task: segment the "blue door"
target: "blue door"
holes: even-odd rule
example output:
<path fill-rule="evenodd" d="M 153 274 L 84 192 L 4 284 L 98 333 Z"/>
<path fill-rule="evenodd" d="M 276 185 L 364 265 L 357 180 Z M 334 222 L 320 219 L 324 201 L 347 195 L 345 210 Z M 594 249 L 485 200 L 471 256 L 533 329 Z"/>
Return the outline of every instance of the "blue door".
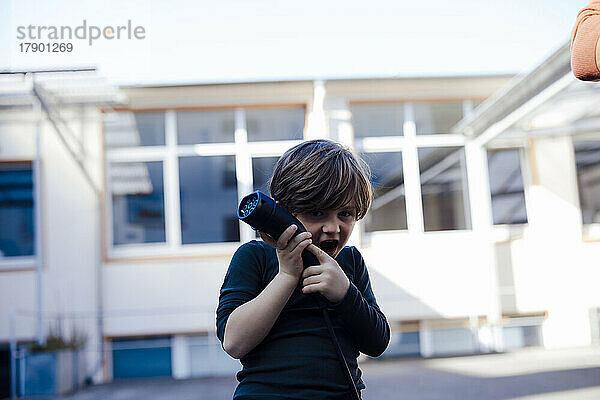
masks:
<path fill-rule="evenodd" d="M 113 339 L 112 344 L 113 366 L 113 379 L 151 377 L 168 376 L 172 376 L 171 355 L 171 343 L 170 338 L 166 337 L 154 338 L 134 339 Z"/>

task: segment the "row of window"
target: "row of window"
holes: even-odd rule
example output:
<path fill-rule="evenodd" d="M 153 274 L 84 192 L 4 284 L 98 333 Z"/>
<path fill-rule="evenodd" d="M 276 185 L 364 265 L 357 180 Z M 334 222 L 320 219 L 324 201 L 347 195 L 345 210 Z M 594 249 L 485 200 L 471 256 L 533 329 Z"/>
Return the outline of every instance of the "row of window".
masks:
<path fill-rule="evenodd" d="M 239 224 L 233 211 L 239 201 L 237 187 L 234 156 L 178 157 L 181 244 L 240 241 Z M 163 163 L 158 161 L 134 163 L 116 163 L 110 165 L 113 210 L 114 244 L 162 242 L 166 241 L 163 175 Z M 423 148 L 418 150 L 424 223 L 425 231 L 470 229 L 467 181 L 465 176 L 464 155 L 461 147 Z M 407 229 L 402 152 L 374 152 L 360 154 L 371 168 L 375 197 L 371 210 L 365 221 L 365 232 Z M 519 150 L 500 150 L 489 153 L 489 170 L 494 224 L 518 224 L 527 222 Z M 269 191 L 267 183 L 278 157 L 253 157 L 252 164 L 253 190 Z"/>
<path fill-rule="evenodd" d="M 110 197 L 109 214 L 112 220 L 112 244 L 116 246 L 143 243 L 165 243 L 175 241 L 175 245 L 241 241 L 240 228 L 234 212 L 242 192 L 258 189 L 268 193 L 267 183 L 279 155 L 304 135 L 305 107 L 278 107 L 266 109 L 225 110 L 139 113 L 123 112 L 107 114 L 104 128 L 107 157 L 106 175 Z M 464 151 L 460 146 L 446 147 L 419 147 L 417 151 L 425 231 L 456 230 L 471 228 Z M 0 163 L 0 257 L 26 256 L 34 254 L 33 180 L 32 164 L 26 163 Z M 408 118 L 414 122 L 417 134 L 447 132 L 463 116 L 464 103 L 414 104 L 409 110 L 401 104 L 355 105 L 351 108 L 355 139 L 360 140 L 368 137 L 403 136 L 403 122 Z M 371 167 L 375 197 L 373 205 L 363 225 L 366 232 L 407 229 L 403 158 L 402 149 L 372 148 L 359 154 Z M 518 224 L 527 222 L 520 149 L 489 150 L 488 162 L 494 224 Z M 582 215 L 584 224 L 600 223 L 600 141 L 574 141 Z M 177 235 L 169 237 L 168 219 L 176 220 Z M 271 150 L 264 150 L 267 141 L 276 144 Z M 260 142 L 251 150 L 242 145 Z"/>
<path fill-rule="evenodd" d="M 129 137 L 132 151 L 143 146 L 154 146 L 158 160 L 130 162 L 130 152 L 111 158 L 107 167 L 112 197 L 113 245 L 168 242 L 167 212 L 177 221 L 175 245 L 240 241 L 240 224 L 234 213 L 241 194 L 236 169 L 240 165 L 251 166 L 250 186 L 243 189 L 268 191 L 267 183 L 278 156 L 291 146 L 284 141 L 301 139 L 304 128 L 304 107 L 283 107 L 271 109 L 188 111 L 174 112 L 169 121 L 168 113 L 120 113 L 110 116 L 105 125 L 105 138 L 109 156 L 116 145 L 116 138 Z M 421 147 L 418 151 L 424 231 L 470 229 L 470 218 L 464 152 L 462 147 Z M 416 134 L 446 132 L 463 117 L 463 110 L 469 110 L 467 102 L 413 104 L 409 108 L 402 104 L 363 104 L 351 106 L 355 138 L 403 136 L 405 120 L 414 122 Z M 401 149 L 392 151 L 384 146 L 359 153 L 371 168 L 375 197 L 371 211 L 365 219 L 364 228 L 366 232 L 407 229 L 403 158 Z M 513 166 L 519 174 L 507 178 L 516 179 L 522 195 L 501 193 L 502 188 L 493 192 L 494 213 L 500 215 L 497 223 L 519 223 L 527 221 L 519 159 Z M 276 156 L 236 152 L 234 144 L 276 140 L 281 144 Z M 221 154 L 204 155 L 206 146 L 219 141 Z M 165 189 L 164 177 L 177 177 L 177 191 Z M 515 161 L 513 157 L 501 157 L 497 160 L 503 165 Z M 176 203 L 179 208 L 175 213 L 166 209 L 168 203 Z M 148 118 L 158 123 L 149 129 L 146 124 Z M 190 152 L 190 145 L 198 153 Z M 225 135 L 219 127 L 228 130 Z"/>
<path fill-rule="evenodd" d="M 394 136 L 403 136 L 403 123 L 407 120 L 407 112 L 410 120 L 414 121 L 417 135 L 434 134 L 445 134 L 450 132 L 451 128 L 462 119 L 466 111 L 472 108 L 474 104 L 470 101 L 446 101 L 448 102 L 425 103 L 413 103 L 409 109 L 404 103 L 374 104 L 352 104 L 353 125 L 355 138 Z"/>
<path fill-rule="evenodd" d="M 166 142 L 166 124 L 164 112 L 139 112 L 135 113 L 118 113 L 110 115 L 105 119 L 105 144 L 107 149 L 123 147 L 154 146 L 164 146 Z M 184 111 L 176 113 L 176 142 L 180 145 L 206 144 L 213 143 L 235 143 L 235 110 L 214 110 L 212 111 Z M 280 140 L 301 140 L 303 136 L 305 113 L 304 107 L 282 107 L 269 109 L 245 109 L 245 127 L 248 142 L 254 142 Z"/>
<path fill-rule="evenodd" d="M 106 148 L 148 146 L 161 146 L 166 145 L 165 112 L 139 112 L 137 113 L 121 113 L 105 120 L 106 132 Z M 184 145 L 215 143 L 233 143 L 235 139 L 235 110 L 212 110 L 210 111 L 178 111 L 176 118 L 177 144 Z M 270 108 L 245 109 L 245 127 L 248 142 L 254 142 L 280 140 L 301 140 L 303 136 L 305 113 L 304 107 L 280 107 Z M 402 136 L 406 110 L 404 105 L 400 103 L 388 104 L 358 104 L 352 106 L 354 132 L 355 138 L 395 136 Z M 411 118 L 415 121 L 416 135 L 448 133 L 453 126 L 464 117 L 464 108 L 472 107 L 472 102 L 454 101 L 435 103 L 414 103 L 411 108 L 412 113 Z"/>

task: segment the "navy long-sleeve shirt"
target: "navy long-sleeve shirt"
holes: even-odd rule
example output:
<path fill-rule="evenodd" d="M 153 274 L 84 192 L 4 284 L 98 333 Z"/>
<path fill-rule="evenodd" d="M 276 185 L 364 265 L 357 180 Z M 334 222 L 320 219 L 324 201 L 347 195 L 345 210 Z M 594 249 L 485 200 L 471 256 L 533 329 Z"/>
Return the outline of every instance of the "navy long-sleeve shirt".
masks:
<path fill-rule="evenodd" d="M 257 346 L 240 359 L 244 368 L 236 375 L 239 382 L 233 399 L 346 399 L 349 394 L 344 374 L 315 296 L 302 294 L 300 281 L 268 334 Z M 359 390 L 365 389 L 357 361 L 359 352 L 372 356 L 379 356 L 389 344 L 390 330 L 386 318 L 379 308 L 371 288 L 368 272 L 360 252 L 355 247 L 345 247 L 335 259 L 351 281 L 348 292 L 339 304 L 327 306 L 335 332 L 354 380 Z M 262 242 L 252 241 L 241 246 L 233 256 L 222 286 L 217 311 L 217 336 L 222 343 L 228 317 L 234 309 L 257 296 L 278 273 L 278 262 L 275 249 Z"/>

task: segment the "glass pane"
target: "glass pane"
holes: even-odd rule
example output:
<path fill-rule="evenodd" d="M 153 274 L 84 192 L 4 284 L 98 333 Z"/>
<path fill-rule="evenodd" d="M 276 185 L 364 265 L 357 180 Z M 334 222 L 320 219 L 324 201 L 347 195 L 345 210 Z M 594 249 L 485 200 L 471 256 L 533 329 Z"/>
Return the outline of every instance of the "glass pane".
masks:
<path fill-rule="evenodd" d="M 403 177 L 402 153 L 398 152 L 382 152 L 378 153 L 362 153 L 361 156 L 371 168 L 371 179 L 374 190 L 374 200 L 370 210 L 365 219 L 365 231 L 370 232 L 388 230 L 400 230 L 407 229 L 407 223 Z"/>
<path fill-rule="evenodd" d="M 352 115 L 352 120 L 355 138 L 360 138 L 374 136 L 399 136 L 403 135 L 403 104 L 368 104 L 354 105 L 351 107 Z"/>
<path fill-rule="evenodd" d="M 253 186 L 254 190 L 259 190 L 264 193 L 270 195 L 269 179 L 270 179 L 275 165 L 279 157 L 262 157 L 258 158 L 252 158 L 253 178 Z M 257 231 L 255 234 L 255 238 L 261 238 Z"/>
<path fill-rule="evenodd" d="M 600 140 L 594 141 L 574 141 L 576 164 L 580 196 L 580 205 L 584 224 L 600 223 Z"/>
<path fill-rule="evenodd" d="M 510 149 L 506 150 L 498 150 L 488 152 L 488 160 L 489 176 L 492 205 L 492 209 L 494 224 L 516 224 L 527 223 L 527 216 L 525 202 L 525 198 L 520 161 L 520 154 L 518 149 Z"/>
<path fill-rule="evenodd" d="M 182 244 L 224 242 L 235 242 L 240 240 L 238 219 L 236 215 L 238 196 L 234 156 L 211 156 L 207 157 L 180 157 L 179 162 Z"/>
<path fill-rule="evenodd" d="M 113 243 L 116 245 L 138 243 L 148 243 L 165 242 L 164 190 L 163 185 L 163 167 L 162 162 L 140 162 L 138 163 L 114 163 L 109 166 L 110 188 L 112 194 L 113 232 Z"/>
<path fill-rule="evenodd" d="M 415 103 L 414 107 L 416 131 L 417 134 L 427 134 L 450 133 L 451 128 L 462 119 L 463 113 L 463 107 L 462 102 L 419 103 Z"/>
<path fill-rule="evenodd" d="M 104 133 L 106 148 L 148 146 L 165 145 L 165 116 L 164 112 L 150 113 L 115 112 L 104 114 Z"/>
<path fill-rule="evenodd" d="M 470 228 L 470 220 L 468 216 L 467 184 L 464 178 L 466 172 L 464 168 L 464 151 L 456 146 L 451 148 L 422 148 L 418 150 L 422 197 L 424 222 L 425 231 L 433 231 L 466 229 Z"/>
<path fill-rule="evenodd" d="M 304 107 L 296 107 L 294 108 L 251 109 L 246 109 L 246 125 L 248 141 L 289 140 L 302 140 L 305 121 L 305 111 Z"/>
<path fill-rule="evenodd" d="M 230 143 L 234 142 L 234 110 L 217 110 L 215 111 L 186 111 L 177 113 L 177 126 L 178 144 L 184 144 L 221 143 L 225 142 Z"/>
<path fill-rule="evenodd" d="M 34 256 L 34 211 L 33 207 L 34 201 L 32 167 L 31 163 L 0 163 L 0 258 L 18 256 Z"/>
<path fill-rule="evenodd" d="M 258 158 L 252 158 L 253 180 L 253 184 L 254 190 L 259 190 L 266 194 L 270 194 L 269 180 L 273 172 L 274 167 L 279 157 L 262 157 Z"/>

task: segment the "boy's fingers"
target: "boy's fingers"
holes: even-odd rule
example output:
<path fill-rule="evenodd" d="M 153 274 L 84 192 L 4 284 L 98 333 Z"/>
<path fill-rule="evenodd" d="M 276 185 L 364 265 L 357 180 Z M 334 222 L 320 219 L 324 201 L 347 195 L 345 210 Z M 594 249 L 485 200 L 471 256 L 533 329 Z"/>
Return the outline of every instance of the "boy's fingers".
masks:
<path fill-rule="evenodd" d="M 321 282 L 320 278 L 317 276 L 310 276 L 303 279 L 303 287 L 306 286 L 313 284 L 316 284 Z"/>
<path fill-rule="evenodd" d="M 308 232 L 304 232 L 297 235 L 291 239 L 290 240 L 287 245 L 291 247 L 292 248 L 296 248 L 299 244 L 308 239 L 311 239 L 311 234 Z"/>
<path fill-rule="evenodd" d="M 303 293 L 314 293 L 319 292 L 323 285 L 322 283 L 313 283 L 315 284 L 310 284 L 303 287 L 302 290 Z"/>
<path fill-rule="evenodd" d="M 277 242 L 277 243 L 276 247 L 281 250 L 285 248 L 287 246 L 288 242 L 293 235 L 296 230 L 297 230 L 297 226 L 296 225 L 292 225 L 286 229 L 280 236 Z"/>
<path fill-rule="evenodd" d="M 313 241 L 309 238 L 304 238 L 306 239 L 297 244 L 292 252 L 293 253 L 294 257 L 301 258 L 301 254 L 312 242 Z"/>
<path fill-rule="evenodd" d="M 308 267 L 304 270 L 302 275 L 303 277 L 304 278 L 308 278 L 307 277 L 320 274 L 323 270 L 323 268 L 319 265 L 315 265 L 317 266 L 312 266 Z"/>
<path fill-rule="evenodd" d="M 327 253 L 312 243 L 307 249 L 315 255 L 321 264 L 322 264 L 331 260 L 333 260 Z"/>

